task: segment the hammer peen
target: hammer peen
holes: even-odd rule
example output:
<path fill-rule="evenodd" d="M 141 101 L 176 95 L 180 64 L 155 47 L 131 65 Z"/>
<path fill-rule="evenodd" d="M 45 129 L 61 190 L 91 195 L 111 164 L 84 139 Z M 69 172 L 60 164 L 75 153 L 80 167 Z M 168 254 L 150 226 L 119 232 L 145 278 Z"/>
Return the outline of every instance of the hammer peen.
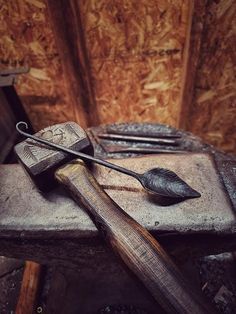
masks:
<path fill-rule="evenodd" d="M 158 303 L 169 313 L 216 313 L 211 305 L 207 303 L 203 296 L 199 294 L 195 291 L 154 237 L 145 229 L 133 219 L 109 197 L 107 193 L 100 186 L 85 163 L 79 159 L 71 161 L 71 156 L 63 152 L 54 149 L 44 144 L 40 144 L 31 139 L 28 139 L 15 146 L 15 151 L 21 163 L 25 168 L 31 177 L 41 189 L 46 190 L 51 187 L 58 181 L 68 189 L 77 203 L 83 204 L 98 229 L 112 248 L 122 259 L 132 272 L 133 271 L 149 290 Z M 70 122 L 49 127 L 37 133 L 36 136 L 78 151 L 92 154 L 93 150 L 92 146 L 84 130 L 75 123 Z"/>

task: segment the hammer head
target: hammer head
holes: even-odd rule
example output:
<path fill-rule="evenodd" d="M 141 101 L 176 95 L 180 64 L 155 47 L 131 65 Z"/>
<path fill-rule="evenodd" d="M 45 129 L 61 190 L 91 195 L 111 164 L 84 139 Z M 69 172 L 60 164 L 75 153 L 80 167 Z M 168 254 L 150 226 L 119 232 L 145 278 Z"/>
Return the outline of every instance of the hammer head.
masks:
<path fill-rule="evenodd" d="M 15 146 L 15 152 L 19 160 L 35 183 L 40 190 L 44 191 L 48 191 L 55 186 L 56 182 L 54 178 L 54 172 L 62 165 L 73 159 L 73 156 L 37 142 L 31 139 L 27 139 Z M 37 136 L 45 139 L 54 143 L 59 144 L 76 151 L 81 151 L 87 154 L 93 155 L 93 147 L 85 131 L 77 124 L 73 122 L 65 122 L 67 123 L 58 124 L 48 127 L 35 134 Z"/>

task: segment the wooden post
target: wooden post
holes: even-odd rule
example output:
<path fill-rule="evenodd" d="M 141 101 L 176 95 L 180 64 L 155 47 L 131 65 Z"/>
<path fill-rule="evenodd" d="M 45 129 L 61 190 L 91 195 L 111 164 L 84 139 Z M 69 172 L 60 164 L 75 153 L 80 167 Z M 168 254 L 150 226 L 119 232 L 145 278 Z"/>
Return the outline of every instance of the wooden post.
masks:
<path fill-rule="evenodd" d="M 195 76 L 198 63 L 201 43 L 201 39 L 205 10 L 205 0 L 198 1 L 189 1 L 189 15 L 187 28 L 185 45 L 183 59 L 183 70 L 181 86 L 180 107 L 179 117 L 178 124 L 178 128 L 186 129 L 186 121 L 188 118 L 191 105 L 193 98 Z"/>
<path fill-rule="evenodd" d="M 57 46 L 61 59 L 63 71 L 65 78 L 66 87 L 69 98 L 73 105 L 74 109 L 75 120 L 83 127 L 93 126 L 99 124 L 99 122 L 95 100 L 92 87 L 89 66 L 80 16 L 79 8 L 77 2 L 73 0 L 60 0 L 56 1 L 52 0 L 47 0 L 50 15 Z"/>
<path fill-rule="evenodd" d="M 29 261 L 26 261 L 21 288 L 15 313 L 18 314 L 32 314 L 35 306 L 39 283 L 41 270 L 41 265 L 37 263 Z"/>

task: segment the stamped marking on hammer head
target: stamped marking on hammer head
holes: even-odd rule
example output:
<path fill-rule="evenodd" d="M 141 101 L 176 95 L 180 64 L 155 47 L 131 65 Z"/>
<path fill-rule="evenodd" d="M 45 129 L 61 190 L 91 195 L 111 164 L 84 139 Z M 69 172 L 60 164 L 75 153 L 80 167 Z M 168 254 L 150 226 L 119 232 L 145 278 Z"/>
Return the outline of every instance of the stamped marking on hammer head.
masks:
<path fill-rule="evenodd" d="M 76 125 L 77 128 L 77 133 L 72 124 L 76 123 L 70 122 L 71 124 L 66 124 L 62 126 L 61 124 L 53 126 L 48 127 L 38 132 L 37 135 L 39 137 L 47 140 L 53 143 L 59 144 L 70 148 L 79 141 L 85 139 L 86 135 L 83 129 L 78 130 L 78 125 Z M 44 159 L 44 158 L 53 154 L 57 154 L 57 151 L 50 147 L 46 145 L 37 142 L 31 139 L 27 139 L 22 146 L 16 146 L 16 152 L 20 158 L 19 150 L 23 149 L 22 154 L 25 160 L 24 161 L 26 164 L 31 165 L 37 164 L 39 161 Z"/>
<path fill-rule="evenodd" d="M 55 182 L 53 179 L 53 171 L 62 164 L 72 159 L 73 157 L 64 152 L 55 149 L 46 145 L 37 142 L 29 138 L 15 146 L 15 152 L 19 160 L 32 178 L 41 190 L 47 190 L 51 188 Z M 48 127 L 35 134 L 37 136 L 45 139 L 54 143 L 59 144 L 77 151 L 81 151 L 86 153 L 93 154 L 93 148 L 89 139 L 85 131 L 77 124 L 73 122 L 65 122 L 67 123 L 58 124 Z"/>

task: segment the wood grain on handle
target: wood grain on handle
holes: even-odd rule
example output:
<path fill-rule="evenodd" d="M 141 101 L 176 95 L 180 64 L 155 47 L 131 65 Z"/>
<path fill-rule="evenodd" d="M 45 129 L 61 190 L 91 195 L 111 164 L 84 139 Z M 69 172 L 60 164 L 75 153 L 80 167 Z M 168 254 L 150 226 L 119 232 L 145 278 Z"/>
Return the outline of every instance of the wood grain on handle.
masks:
<path fill-rule="evenodd" d="M 79 203 L 84 205 L 98 228 L 116 253 L 118 253 L 126 264 L 146 286 L 157 301 L 168 313 L 189 313 L 193 314 L 202 313 L 215 313 L 215 311 L 205 300 L 203 296 L 197 294 L 190 286 L 174 264 L 170 258 L 157 241 L 151 236 L 149 232 L 133 219 L 116 204 L 100 186 L 92 174 L 86 167 L 82 161 L 78 160 L 56 171 L 56 177 L 72 194 L 74 199 Z"/>
<path fill-rule="evenodd" d="M 30 261 L 26 261 L 25 266 L 20 292 L 17 304 L 15 311 L 15 314 L 33 314 L 34 310 L 34 307 L 36 303 L 36 299 L 38 291 L 40 276 L 42 266 L 40 264 Z"/>

